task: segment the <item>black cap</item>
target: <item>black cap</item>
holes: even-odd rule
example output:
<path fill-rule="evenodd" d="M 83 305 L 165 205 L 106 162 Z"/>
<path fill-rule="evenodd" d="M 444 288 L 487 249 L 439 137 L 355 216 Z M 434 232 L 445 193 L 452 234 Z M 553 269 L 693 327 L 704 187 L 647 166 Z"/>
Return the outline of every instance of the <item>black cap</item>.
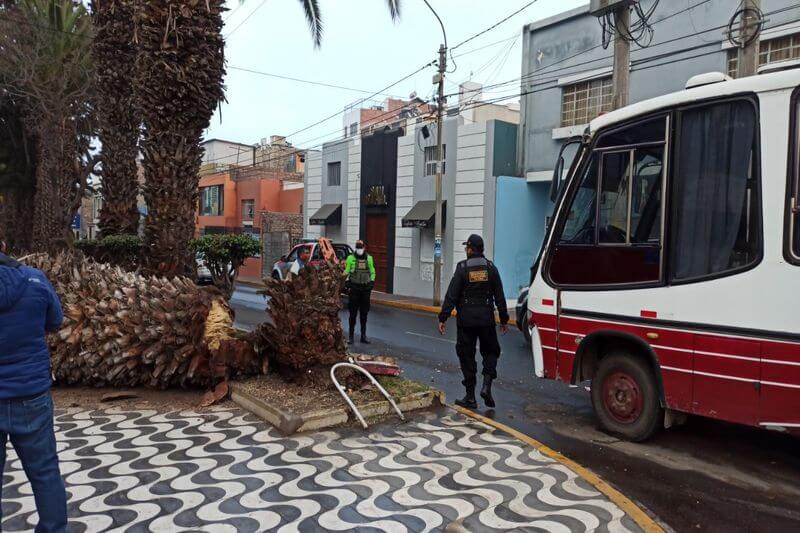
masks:
<path fill-rule="evenodd" d="M 484 251 L 484 242 L 481 236 L 475 234 L 471 234 L 467 240 L 462 244 L 471 248 L 477 251 Z"/>

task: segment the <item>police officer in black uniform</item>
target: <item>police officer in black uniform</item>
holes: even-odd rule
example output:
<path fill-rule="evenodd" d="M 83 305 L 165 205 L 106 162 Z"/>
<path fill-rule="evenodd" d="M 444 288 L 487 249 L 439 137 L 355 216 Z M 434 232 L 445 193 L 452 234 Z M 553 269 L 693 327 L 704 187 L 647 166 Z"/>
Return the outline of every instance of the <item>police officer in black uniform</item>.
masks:
<path fill-rule="evenodd" d="M 509 317 L 501 279 L 498 271 L 494 264 L 484 257 L 484 240 L 478 235 L 472 234 L 465 243 L 467 259 L 458 263 L 449 287 L 439 315 L 439 331 L 443 336 L 446 330 L 445 325 L 453 309 L 457 309 L 457 340 L 456 349 L 464 379 L 462 383 L 466 388 L 466 394 L 463 399 L 455 400 L 457 405 L 473 409 L 477 407 L 475 392 L 477 368 L 476 359 L 476 341 L 480 340 L 480 349 L 483 361 L 483 386 L 480 394 L 487 407 L 494 408 L 495 404 L 491 391 L 492 381 L 497 378 L 496 366 L 501 351 L 497 336 L 494 309 L 498 309 L 502 334 L 507 333 Z"/>

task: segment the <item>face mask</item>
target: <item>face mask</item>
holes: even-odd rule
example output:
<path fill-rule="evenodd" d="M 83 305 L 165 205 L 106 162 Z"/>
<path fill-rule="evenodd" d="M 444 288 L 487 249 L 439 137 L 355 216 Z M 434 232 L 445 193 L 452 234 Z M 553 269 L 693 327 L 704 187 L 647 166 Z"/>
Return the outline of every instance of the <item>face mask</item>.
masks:
<path fill-rule="evenodd" d="M 358 256 L 363 256 L 364 254 L 364 249 L 362 248 L 357 248 L 355 251 Z"/>

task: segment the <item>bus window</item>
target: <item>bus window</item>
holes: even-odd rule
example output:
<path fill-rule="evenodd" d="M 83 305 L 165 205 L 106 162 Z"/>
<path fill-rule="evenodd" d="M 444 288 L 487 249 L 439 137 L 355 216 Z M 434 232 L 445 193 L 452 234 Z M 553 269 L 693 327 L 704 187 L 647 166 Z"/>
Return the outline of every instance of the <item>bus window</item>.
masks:
<path fill-rule="evenodd" d="M 753 104 L 745 99 L 687 109 L 681 113 L 677 147 L 678 159 L 674 168 L 672 184 L 672 221 L 671 234 L 672 280 L 681 281 L 739 271 L 755 264 L 761 258 L 761 205 L 757 166 L 757 118 Z"/>
<path fill-rule="evenodd" d="M 659 146 L 638 148 L 635 152 L 632 183 L 631 218 L 631 233 L 630 242 L 640 244 L 648 243 L 653 244 L 660 243 L 661 233 L 662 175 L 664 146 Z"/>
<path fill-rule="evenodd" d="M 545 274 L 552 283 L 561 286 L 614 286 L 618 288 L 636 287 L 662 283 L 661 253 L 662 195 L 662 169 L 666 137 L 667 118 L 663 116 L 657 119 L 639 122 L 600 136 L 579 187 L 572 193 L 567 217 L 560 222 L 561 234 L 547 264 Z M 619 147 L 618 142 L 629 142 L 639 137 L 643 127 L 646 143 Z M 609 144 L 614 146 L 608 150 L 597 147 Z M 654 128 L 660 132 L 660 139 L 653 134 Z"/>
<path fill-rule="evenodd" d="M 593 157 L 588 166 L 581 184 L 575 195 L 565 224 L 559 241 L 564 244 L 594 244 L 595 236 L 596 203 L 597 189 L 597 158 Z"/>
<path fill-rule="evenodd" d="M 631 157 L 631 151 L 604 153 L 602 166 L 599 213 L 599 229 L 598 242 L 602 244 L 622 244 L 627 243 L 629 194 L 629 169 Z"/>

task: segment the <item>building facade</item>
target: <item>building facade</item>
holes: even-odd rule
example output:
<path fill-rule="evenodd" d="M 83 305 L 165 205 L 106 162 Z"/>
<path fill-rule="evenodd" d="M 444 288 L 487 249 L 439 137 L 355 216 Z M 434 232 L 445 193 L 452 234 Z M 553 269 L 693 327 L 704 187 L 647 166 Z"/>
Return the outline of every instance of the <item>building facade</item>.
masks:
<path fill-rule="evenodd" d="M 588 1 L 584 6 L 523 27 L 523 52 L 518 166 L 531 182 L 550 181 L 561 144 L 570 137 L 582 134 L 591 119 L 612 109 L 612 93 L 613 44 L 603 48 L 603 31 L 598 18 L 590 14 Z M 655 36 L 646 48 L 631 44 L 629 104 L 683 89 L 691 76 L 714 71 L 735 74 L 738 50 L 728 39 L 724 30 L 739 7 L 739 1 L 715 0 L 700 2 L 660 2 L 651 21 Z M 760 65 L 800 57 L 800 5 L 794 0 L 762 0 L 762 8 L 765 20 L 760 39 Z M 643 10 L 648 11 L 656 0 L 640 0 Z"/>
<path fill-rule="evenodd" d="M 381 128 L 369 135 L 351 137 L 325 144 L 321 150 L 308 152 L 305 179 L 305 235 L 310 238 L 325 237 L 352 245 L 358 239 L 365 239 L 369 251 L 375 258 L 377 273 L 376 290 L 429 299 L 433 295 L 436 147 L 436 125 L 429 121 L 407 121 L 401 127 Z M 443 223 L 443 271 L 446 284 L 457 263 L 465 256 L 462 244 L 471 233 L 479 233 L 487 237 L 487 256 L 493 253 L 496 214 L 497 182 L 499 176 L 513 175 L 516 157 L 516 125 L 498 120 L 470 123 L 456 111 L 445 119 L 443 129 L 444 170 L 443 181 L 444 218 Z"/>
<path fill-rule="evenodd" d="M 255 147 L 255 165 L 259 167 L 274 170 L 278 170 L 291 173 L 304 173 L 305 150 L 296 148 L 283 136 L 277 135 L 273 135 L 267 140 L 266 138 L 261 140 L 260 144 Z"/>
<path fill-rule="evenodd" d="M 198 235 L 216 233 L 245 233 L 260 241 L 264 218 L 273 213 L 300 214 L 303 209 L 303 186 L 302 175 L 254 167 L 233 168 L 201 176 L 199 182 L 200 196 L 196 226 Z M 240 279 L 247 281 L 257 281 L 262 278 L 263 268 L 261 256 L 247 260 L 240 271 Z"/>

